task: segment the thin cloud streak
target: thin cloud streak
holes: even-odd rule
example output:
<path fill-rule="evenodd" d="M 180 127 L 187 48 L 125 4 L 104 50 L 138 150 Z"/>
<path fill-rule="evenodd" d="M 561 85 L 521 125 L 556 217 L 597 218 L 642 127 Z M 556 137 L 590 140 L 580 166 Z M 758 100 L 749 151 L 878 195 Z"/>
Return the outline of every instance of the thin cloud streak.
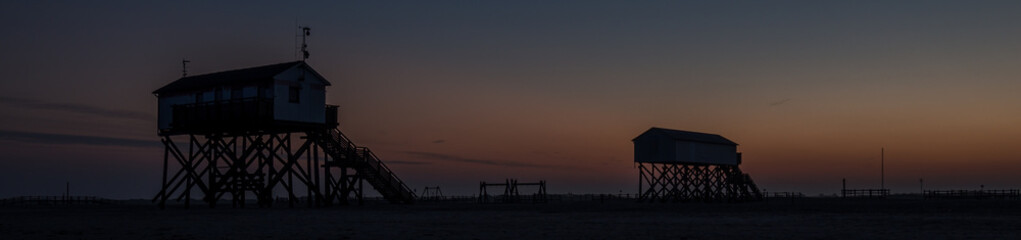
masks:
<path fill-rule="evenodd" d="M 550 167 L 553 165 L 547 165 L 526 163 L 502 161 L 483 159 L 468 158 L 451 155 L 436 153 L 412 151 L 405 151 L 401 153 L 413 155 L 419 157 L 431 159 L 455 162 L 471 163 L 488 165 L 512 167 L 530 167 L 534 168 L 539 167 Z"/>
<path fill-rule="evenodd" d="M 4 140 L 31 143 L 54 144 L 71 144 L 88 145 L 111 146 L 134 147 L 158 147 L 162 146 L 158 141 L 117 138 L 93 136 L 74 135 L 68 134 L 60 134 L 12 131 L 0 130 L 0 140 Z"/>
<path fill-rule="evenodd" d="M 47 110 L 62 111 L 94 115 L 113 118 L 117 118 L 147 121 L 152 121 L 156 118 L 151 114 L 144 112 L 125 110 L 109 109 L 81 104 L 63 103 L 48 102 L 44 101 L 30 99 L 7 97 L 0 96 L 0 103 L 4 103 L 25 108 Z"/>
<path fill-rule="evenodd" d="M 418 161 L 413 161 L 393 160 L 388 160 L 384 163 L 388 164 L 397 165 L 429 165 L 433 163 Z"/>
<path fill-rule="evenodd" d="M 791 100 L 790 98 L 788 98 L 775 102 L 768 104 L 771 106 L 776 106 L 784 104 Z"/>

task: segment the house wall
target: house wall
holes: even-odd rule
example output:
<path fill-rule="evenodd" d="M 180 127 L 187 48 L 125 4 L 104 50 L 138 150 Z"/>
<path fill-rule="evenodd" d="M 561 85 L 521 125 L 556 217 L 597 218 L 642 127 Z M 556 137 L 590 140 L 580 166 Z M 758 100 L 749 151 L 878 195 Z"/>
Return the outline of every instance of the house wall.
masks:
<path fill-rule="evenodd" d="M 737 155 L 736 146 L 731 145 L 711 144 L 697 142 L 679 141 L 675 141 L 675 148 L 676 153 L 673 161 L 684 163 L 700 163 L 709 164 L 732 165 L 737 165 Z"/>
<path fill-rule="evenodd" d="M 196 103 L 196 94 L 202 94 L 202 98 L 203 102 L 212 102 L 216 100 L 215 96 L 217 90 L 221 91 L 222 95 L 222 100 L 228 100 L 234 98 L 232 95 L 232 87 L 224 87 L 217 89 L 209 89 L 192 91 L 175 94 L 163 94 L 158 97 L 158 116 L 157 125 L 158 129 L 169 129 L 173 118 L 172 109 L 172 105 L 191 104 Z M 248 98 L 257 96 L 258 87 L 253 84 L 248 86 L 242 86 L 242 94 L 236 98 Z"/>
<path fill-rule="evenodd" d="M 301 122 L 314 123 L 325 123 L 325 91 L 324 80 L 318 77 L 304 69 L 298 68 L 293 68 L 276 76 L 273 91 L 275 96 L 274 101 L 274 118 L 277 120 Z M 299 87 L 299 103 L 294 103 L 289 101 L 290 91 L 291 87 Z"/>
<path fill-rule="evenodd" d="M 660 161 L 661 157 L 659 155 L 658 147 L 656 144 L 659 142 L 650 137 L 639 137 L 633 140 L 634 148 L 634 162 L 655 162 Z"/>
<path fill-rule="evenodd" d="M 180 95 L 171 95 L 165 94 L 158 97 L 158 122 L 157 120 L 158 129 L 169 129 L 172 118 L 172 107 L 173 105 L 194 103 L 194 94 Z"/>
<path fill-rule="evenodd" d="M 664 163 L 686 163 L 705 164 L 734 165 L 738 165 L 737 145 L 715 144 L 676 140 L 666 136 L 655 134 L 643 134 L 633 140 L 635 162 Z"/>
<path fill-rule="evenodd" d="M 273 99 L 273 118 L 277 120 L 311 123 L 325 123 L 325 80 L 318 77 L 304 68 L 295 67 L 275 76 L 275 80 L 271 86 L 267 86 L 264 97 Z M 219 88 L 214 88 L 171 94 L 164 93 L 158 96 L 158 129 L 163 130 L 170 128 L 172 119 L 172 106 L 175 105 L 196 103 L 196 94 L 202 94 L 202 102 L 216 102 L 216 90 L 221 92 L 221 100 L 228 100 L 234 98 L 250 98 L 259 96 L 259 85 L 242 85 L 242 95 L 238 97 L 231 96 L 234 86 L 223 86 Z M 291 86 L 299 87 L 300 99 L 298 103 L 289 102 L 289 92 Z"/>

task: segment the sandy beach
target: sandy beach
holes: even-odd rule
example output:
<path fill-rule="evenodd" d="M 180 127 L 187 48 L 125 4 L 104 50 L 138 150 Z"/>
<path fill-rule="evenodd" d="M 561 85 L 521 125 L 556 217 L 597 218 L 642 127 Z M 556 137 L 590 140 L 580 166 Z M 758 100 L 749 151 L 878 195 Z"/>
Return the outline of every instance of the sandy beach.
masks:
<path fill-rule="evenodd" d="M 630 201 L 592 202 L 558 202 L 543 204 L 502 204 L 424 203 L 409 205 L 376 204 L 323 208 L 306 208 L 234 209 L 227 205 L 212 209 L 202 206 L 184 209 L 178 204 L 162 211 L 153 205 L 129 204 L 98 206 L 10 206 L 0 208 L 0 235 L 5 239 L 1014 239 L 1021 234 L 1021 202 L 992 200 L 852 200 L 807 198 L 794 201 L 778 200 L 757 203 L 725 204 L 689 203 L 685 204 L 635 203 Z"/>

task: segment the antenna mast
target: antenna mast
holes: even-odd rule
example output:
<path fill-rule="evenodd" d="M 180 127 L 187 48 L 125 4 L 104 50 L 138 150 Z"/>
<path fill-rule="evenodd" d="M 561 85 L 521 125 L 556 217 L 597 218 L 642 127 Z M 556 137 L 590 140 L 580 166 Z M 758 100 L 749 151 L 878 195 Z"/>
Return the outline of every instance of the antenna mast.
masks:
<path fill-rule="evenodd" d="M 306 61 L 309 57 L 309 53 L 307 49 L 307 38 L 310 34 L 310 27 L 306 26 L 300 26 L 302 27 L 298 27 L 302 30 L 302 46 L 301 44 L 302 61 Z"/>
<path fill-rule="evenodd" d="M 187 76 L 187 63 L 191 62 L 190 61 L 185 59 L 182 59 L 182 78 Z"/>
<path fill-rule="evenodd" d="M 885 189 L 885 149 L 883 148 L 881 148 L 881 189 Z"/>

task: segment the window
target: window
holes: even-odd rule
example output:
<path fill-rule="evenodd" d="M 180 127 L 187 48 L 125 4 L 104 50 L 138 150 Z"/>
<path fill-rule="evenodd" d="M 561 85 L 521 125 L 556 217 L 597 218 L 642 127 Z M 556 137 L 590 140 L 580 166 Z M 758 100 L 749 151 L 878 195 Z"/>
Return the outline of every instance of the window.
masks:
<path fill-rule="evenodd" d="M 217 88 L 216 90 L 215 88 L 214 97 L 215 95 L 214 100 L 218 102 L 223 100 L 223 89 L 221 88 Z"/>
<path fill-rule="evenodd" d="M 257 90 L 257 94 L 259 98 L 271 98 L 271 88 L 270 88 L 266 86 L 259 86 Z"/>
<path fill-rule="evenodd" d="M 241 99 L 242 97 L 243 88 L 239 87 L 235 87 L 231 89 L 230 99 Z"/>
<path fill-rule="evenodd" d="M 299 103 L 300 101 L 300 88 L 298 87 L 290 87 L 289 90 L 289 102 L 294 103 Z"/>
<path fill-rule="evenodd" d="M 195 103 L 199 103 L 203 102 L 203 93 L 201 92 L 195 94 Z"/>

